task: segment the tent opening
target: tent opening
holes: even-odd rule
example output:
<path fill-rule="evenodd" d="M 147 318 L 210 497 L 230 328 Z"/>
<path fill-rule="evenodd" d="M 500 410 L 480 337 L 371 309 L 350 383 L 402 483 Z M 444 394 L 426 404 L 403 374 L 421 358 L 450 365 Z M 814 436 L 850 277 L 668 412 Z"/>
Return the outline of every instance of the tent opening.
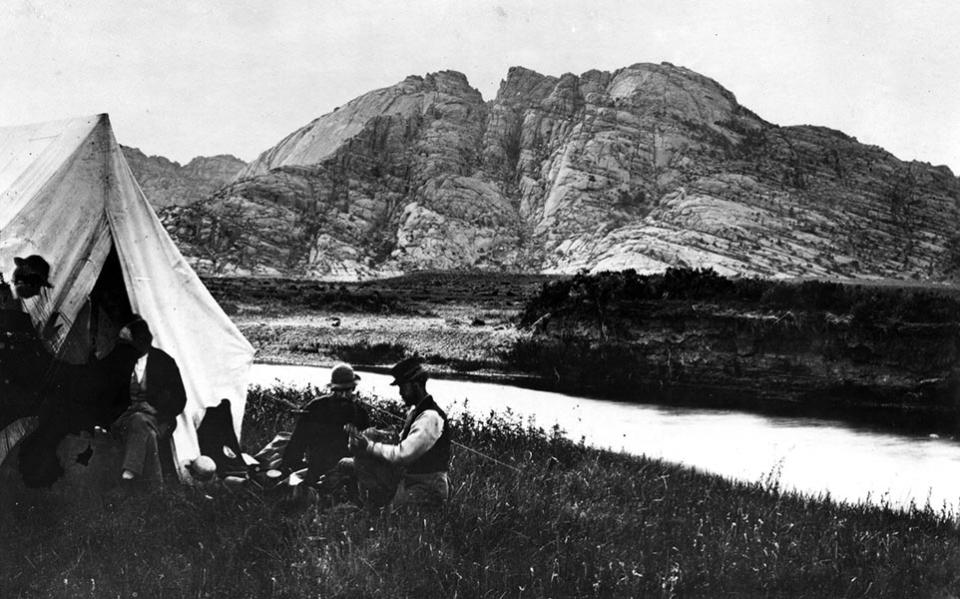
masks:
<path fill-rule="evenodd" d="M 134 311 L 141 316 L 152 332 L 152 346 L 172 358 L 179 368 L 187 399 L 173 432 L 176 467 L 183 476 L 185 465 L 200 455 L 198 428 L 208 408 L 219 407 L 226 398 L 235 434 L 239 437 L 246 397 L 246 382 L 254 351 L 228 316 L 222 311 L 168 235 L 133 176 L 105 114 L 15 127 L 0 127 L 0 272 L 10 282 L 15 257 L 40 256 L 49 262 L 50 287 L 19 305 L 29 313 L 29 322 L 15 314 L 24 325 L 24 337 L 39 337 L 45 343 L 39 364 L 55 363 L 60 372 L 93 367 L 113 351 L 121 328 L 132 321 Z M 5 381 L 14 378 L 19 355 L 6 344 L 0 365 L 0 433 L 6 421 L 22 414 L 9 408 L 14 397 Z M 40 390 L 22 402 L 24 417 L 37 412 L 39 400 L 54 395 Z M 64 395 L 74 397 L 82 390 L 65 384 Z M 47 378 L 45 370 L 29 383 L 36 386 Z"/>
<path fill-rule="evenodd" d="M 99 276 L 90 294 L 90 308 L 89 339 L 91 339 L 93 354 L 100 358 L 110 351 L 122 326 L 133 318 L 133 311 L 124 283 L 122 268 L 115 247 L 111 243 L 111 247 Z"/>
<path fill-rule="evenodd" d="M 121 327 L 132 319 L 133 313 L 130 300 L 124 284 L 123 272 L 115 246 L 111 243 L 110 249 L 102 268 L 88 297 L 83 303 L 72 323 L 66 323 L 70 328 L 63 342 L 55 353 L 57 358 L 71 364 L 89 364 L 110 352 L 114 345 Z"/>

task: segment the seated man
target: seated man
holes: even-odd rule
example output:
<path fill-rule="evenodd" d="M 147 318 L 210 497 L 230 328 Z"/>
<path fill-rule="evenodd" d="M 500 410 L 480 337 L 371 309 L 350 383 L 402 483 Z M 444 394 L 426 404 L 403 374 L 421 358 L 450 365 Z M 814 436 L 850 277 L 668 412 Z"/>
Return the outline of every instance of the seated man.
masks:
<path fill-rule="evenodd" d="M 53 287 L 49 281 L 50 267 L 46 260 L 37 254 L 24 258 L 16 257 L 12 279 L 13 289 L 0 278 L 0 357 L 0 427 L 23 417 L 36 417 L 36 428 L 31 432 L 21 423 L 8 430 L 0 430 L 0 442 L 9 447 L 15 442 L 14 435 L 26 434 L 21 445 L 19 467 L 27 486 L 40 487 L 52 485 L 64 472 L 56 456 L 57 445 L 69 433 L 92 429 L 96 423 L 95 408 L 101 383 L 95 368 L 63 361 L 57 353 L 55 340 L 62 325 L 57 323 L 60 314 L 54 311 L 47 317 L 49 297 L 44 291 Z M 41 330 L 35 330 L 33 322 L 38 318 L 37 327 L 46 318 Z"/>
<path fill-rule="evenodd" d="M 412 357 L 400 361 L 390 371 L 395 380 L 390 384 L 399 386 L 399 391 L 404 403 L 409 407 L 399 444 L 383 443 L 355 431 L 350 432 L 349 449 L 357 456 L 368 456 L 406 468 L 402 483 L 393 501 L 395 508 L 404 505 L 439 506 L 449 497 L 449 485 L 448 474 L 452 442 L 446 414 L 426 391 L 427 372 L 423 369 L 418 358 Z"/>
<path fill-rule="evenodd" d="M 328 393 L 310 402 L 304 409 L 284 450 L 281 468 L 285 470 L 296 470 L 302 468 L 305 461 L 308 469 L 304 482 L 310 484 L 316 484 L 321 477 L 336 467 L 340 459 L 347 456 L 347 434 L 344 429 L 347 424 L 362 429 L 369 427 L 369 416 L 365 407 L 360 403 L 355 394 L 356 382 L 360 378 L 349 364 L 341 363 L 332 368 Z"/>
<path fill-rule="evenodd" d="M 138 317 L 121 329 L 120 338 L 136 351 L 139 357 L 129 375 L 125 395 L 121 389 L 110 402 L 105 402 L 104 407 L 108 408 L 126 404 L 126 409 L 119 415 L 111 428 L 122 436 L 125 445 L 121 478 L 127 481 L 141 479 L 155 483 L 160 481 L 160 467 L 158 447 L 158 439 L 167 439 L 176 427 L 176 418 L 183 410 L 186 403 L 186 394 L 180 372 L 173 358 L 161 350 L 152 346 L 152 336 L 146 322 Z"/>
<path fill-rule="evenodd" d="M 96 427 L 109 428 L 131 405 L 131 373 L 138 361 L 149 348 L 152 337 L 146 324 L 141 321 L 127 326 L 125 332 L 107 355 L 89 365 L 75 365 L 52 361 L 43 378 L 42 391 L 43 400 L 37 409 L 38 427 L 24 439 L 21 447 L 19 467 L 25 483 L 32 487 L 47 487 L 55 483 L 64 472 L 56 454 L 58 444 L 70 433 L 93 432 Z"/>

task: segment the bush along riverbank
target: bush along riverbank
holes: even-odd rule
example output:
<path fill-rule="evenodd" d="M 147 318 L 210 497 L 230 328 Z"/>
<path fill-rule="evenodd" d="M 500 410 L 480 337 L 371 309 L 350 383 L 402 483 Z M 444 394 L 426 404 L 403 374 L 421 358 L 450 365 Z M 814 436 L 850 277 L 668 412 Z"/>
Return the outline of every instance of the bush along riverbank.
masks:
<path fill-rule="evenodd" d="M 517 320 L 529 333 L 517 339 L 505 356 L 505 362 L 515 369 L 536 373 L 563 389 L 633 398 L 651 396 L 661 400 L 760 406 L 777 404 L 808 409 L 872 410 L 954 425 L 960 386 L 960 296 L 953 288 L 911 287 L 807 281 L 788 282 L 753 279 L 727 279 L 710 270 L 669 269 L 663 274 L 641 276 L 632 271 L 585 275 L 549 282 L 527 304 Z"/>
<path fill-rule="evenodd" d="M 458 449 L 452 467 L 453 498 L 440 513 L 374 513 L 323 504 L 297 505 L 253 493 L 217 487 L 193 488 L 173 487 L 155 495 L 104 498 L 82 506 L 21 505 L 0 516 L 0 597 L 121 597 L 629 597 L 636 596 L 943 597 L 960 594 L 960 539 L 948 514 L 923 506 L 905 513 L 882 508 L 836 505 L 827 498 L 800 497 L 779 490 L 774 479 L 756 484 L 740 484 L 660 462 L 589 449 L 505 416 L 479 420 L 467 416 L 455 424 L 459 441 L 520 471 Z M 276 398 L 302 404 L 316 394 L 314 390 L 255 389 L 251 392 L 244 446 L 255 450 L 291 418 Z"/>

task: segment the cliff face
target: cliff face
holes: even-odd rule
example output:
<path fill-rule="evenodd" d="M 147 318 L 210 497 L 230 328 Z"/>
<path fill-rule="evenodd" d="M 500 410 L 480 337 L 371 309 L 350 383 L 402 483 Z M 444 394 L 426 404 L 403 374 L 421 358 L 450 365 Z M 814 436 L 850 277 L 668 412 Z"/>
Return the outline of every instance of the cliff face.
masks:
<path fill-rule="evenodd" d="M 198 267 L 209 272 L 253 272 L 351 278 L 425 268 L 451 269 L 467 266 L 493 268 L 517 262 L 518 228 L 515 209 L 494 178 L 477 169 L 487 107 L 460 73 L 445 72 L 424 77 L 411 77 L 394 87 L 369 93 L 295 133 L 251 163 L 236 182 L 202 204 L 164 213 L 162 218 L 186 254 L 196 257 Z"/>
<path fill-rule="evenodd" d="M 530 337 L 516 345 L 510 360 L 516 367 L 541 374 L 562 389 L 584 389 L 639 399 L 665 398 L 704 403 L 738 404 L 759 407 L 776 405 L 846 409 L 882 409 L 903 414 L 904 408 L 920 415 L 954 418 L 960 411 L 960 297 L 953 288 L 861 286 L 814 282 L 801 284 L 752 279 L 728 280 L 709 272 L 667 270 L 666 275 L 639 276 L 631 272 L 576 277 L 548 284 L 528 307 L 520 320 L 530 329 Z"/>
<path fill-rule="evenodd" d="M 207 198 L 219 188 L 233 180 L 246 164 L 239 159 L 229 155 L 222 155 L 210 157 L 196 157 L 184 166 L 160 156 L 147 156 L 137 148 L 121 146 L 125 157 L 149 202 L 157 209 L 169 206 L 179 206 L 188 205 Z"/>
<path fill-rule="evenodd" d="M 461 74 L 449 71 L 409 78 L 392 87 L 371 92 L 296 131 L 248 165 L 231 184 L 206 201 L 164 213 L 164 221 L 184 250 L 207 272 L 256 272 L 355 278 L 413 270 L 454 268 L 548 272 L 633 268 L 643 272 L 674 266 L 709 266 L 728 274 L 943 278 L 960 263 L 960 244 L 955 240 L 960 183 L 947 168 L 900 161 L 880 148 L 864 145 L 839 132 L 812 126 L 778 127 L 751 113 L 717 82 L 672 64 L 638 64 L 615 71 L 551 77 L 512 67 L 493 101 L 486 103 Z"/>

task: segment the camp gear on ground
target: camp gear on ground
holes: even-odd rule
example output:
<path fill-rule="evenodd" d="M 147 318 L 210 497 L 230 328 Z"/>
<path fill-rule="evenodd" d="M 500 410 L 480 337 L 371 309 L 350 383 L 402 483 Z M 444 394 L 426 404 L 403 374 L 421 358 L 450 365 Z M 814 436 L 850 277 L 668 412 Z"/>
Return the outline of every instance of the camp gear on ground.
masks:
<path fill-rule="evenodd" d="M 188 467 L 191 475 L 195 480 L 204 481 L 212 479 L 216 473 L 216 464 L 213 459 L 205 455 L 201 455 L 192 461 Z"/>
<path fill-rule="evenodd" d="M 281 465 L 285 449 L 290 440 L 291 432 L 282 431 L 277 433 L 270 442 L 253 456 L 260 464 L 262 469 L 266 471 L 273 470 L 277 470 Z"/>
<path fill-rule="evenodd" d="M 218 406 L 208 409 L 197 431 L 200 450 L 202 455 L 208 456 L 216 462 L 218 476 L 222 478 L 229 476 L 246 476 L 248 468 L 242 457 L 242 452 L 237 438 L 234 432 L 232 417 L 231 402 L 225 398 Z"/>

